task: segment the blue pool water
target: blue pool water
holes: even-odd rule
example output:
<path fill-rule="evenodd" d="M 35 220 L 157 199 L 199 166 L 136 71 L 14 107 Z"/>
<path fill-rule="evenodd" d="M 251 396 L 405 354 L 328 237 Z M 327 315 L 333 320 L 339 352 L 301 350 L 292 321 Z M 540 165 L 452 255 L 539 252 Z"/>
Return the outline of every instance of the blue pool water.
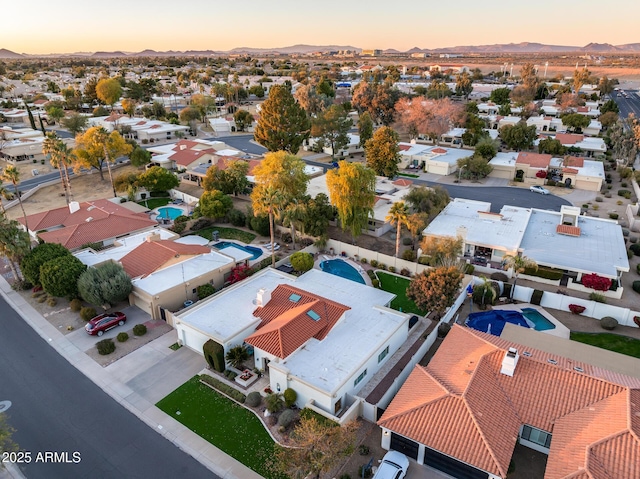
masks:
<path fill-rule="evenodd" d="M 230 242 L 223 241 L 215 244 L 214 246 L 219 250 L 227 248 L 235 248 L 248 253 L 253 256 L 249 260 L 254 260 L 260 257 L 264 252 L 259 248 L 254 247 L 250 246 L 245 246 Z"/>
<path fill-rule="evenodd" d="M 522 312 L 510 310 L 494 310 L 475 313 L 470 314 L 466 322 L 467 326 L 480 331 L 489 333 L 496 336 L 500 336 L 506 323 L 512 323 L 527 328 L 532 328 L 539 331 L 554 329 L 555 325 L 533 308 L 523 308 Z"/>
<path fill-rule="evenodd" d="M 534 323 L 534 328 L 539 331 L 554 329 L 556 326 L 539 312 L 539 311 L 533 308 L 522 308 L 522 314 L 529 320 Z"/>
<path fill-rule="evenodd" d="M 169 207 L 162 207 L 158 208 L 159 218 L 162 218 L 174 220 L 178 217 L 184 214 L 183 210 L 179 208 Z"/>
<path fill-rule="evenodd" d="M 320 268 L 325 272 L 351 280 L 362 284 L 366 284 L 365 280 L 357 270 L 345 261 L 338 259 L 331 260 L 327 260 L 320 263 Z"/>

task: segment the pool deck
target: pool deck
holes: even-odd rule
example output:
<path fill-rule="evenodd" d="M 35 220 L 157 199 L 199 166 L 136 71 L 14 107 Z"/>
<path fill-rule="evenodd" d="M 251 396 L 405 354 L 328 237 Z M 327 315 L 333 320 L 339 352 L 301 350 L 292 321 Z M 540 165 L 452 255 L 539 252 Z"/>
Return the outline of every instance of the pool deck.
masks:
<path fill-rule="evenodd" d="M 539 306 L 528 303 L 520 303 L 518 304 L 506 304 L 493 306 L 493 310 L 514 310 L 520 312 L 525 308 L 529 308 L 537 310 L 539 313 L 555 325 L 554 329 L 543 330 L 538 332 L 544 333 L 563 338 L 569 339 L 570 335 L 570 330 L 563 324 L 543 308 Z"/>
<path fill-rule="evenodd" d="M 361 276 L 364 280 L 366 285 L 372 286 L 372 282 L 368 275 L 361 265 L 350 259 L 346 257 L 338 256 L 340 255 L 319 254 L 314 264 L 314 268 L 317 269 L 322 270 L 320 264 L 325 261 L 338 259 L 348 264 L 356 270 Z"/>

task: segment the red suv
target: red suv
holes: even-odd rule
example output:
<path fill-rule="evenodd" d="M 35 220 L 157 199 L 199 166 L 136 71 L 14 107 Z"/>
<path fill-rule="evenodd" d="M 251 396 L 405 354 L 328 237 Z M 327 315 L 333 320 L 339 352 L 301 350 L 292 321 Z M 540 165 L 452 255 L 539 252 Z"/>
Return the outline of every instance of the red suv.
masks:
<path fill-rule="evenodd" d="M 127 319 L 126 315 L 121 312 L 113 312 L 99 315 L 93 318 L 86 324 L 85 329 L 89 335 L 95 335 L 102 336 L 104 332 L 115 327 L 124 325 Z"/>

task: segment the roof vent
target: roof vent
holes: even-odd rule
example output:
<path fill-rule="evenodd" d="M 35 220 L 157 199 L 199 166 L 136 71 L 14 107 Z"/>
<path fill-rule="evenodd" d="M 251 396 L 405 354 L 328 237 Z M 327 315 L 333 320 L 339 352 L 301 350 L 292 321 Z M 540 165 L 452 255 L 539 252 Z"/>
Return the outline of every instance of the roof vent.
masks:
<path fill-rule="evenodd" d="M 180 145 L 180 151 L 182 151 L 186 149 L 188 147 L 185 145 Z"/>
<path fill-rule="evenodd" d="M 548 357 L 547 362 L 553 365 L 557 365 L 558 364 L 557 360 L 550 358 L 549 359 Z"/>
<path fill-rule="evenodd" d="M 69 203 L 69 209 L 71 214 L 75 213 L 75 212 L 79 211 L 80 207 L 80 205 L 77 201 L 73 201 Z"/>
<path fill-rule="evenodd" d="M 85 220 L 85 222 L 89 222 L 93 220 L 93 218 L 91 217 L 87 217 Z"/>
<path fill-rule="evenodd" d="M 514 374 L 519 357 L 518 351 L 514 348 L 509 348 L 504 357 L 502 362 L 501 373 L 502 374 L 512 377 Z"/>
<path fill-rule="evenodd" d="M 583 373 L 584 371 L 585 370 L 581 367 L 575 366 L 573 369 L 578 372 Z"/>
<path fill-rule="evenodd" d="M 522 354 L 524 355 L 522 356 L 531 357 L 532 355 L 532 353 L 528 351 L 524 351 Z"/>

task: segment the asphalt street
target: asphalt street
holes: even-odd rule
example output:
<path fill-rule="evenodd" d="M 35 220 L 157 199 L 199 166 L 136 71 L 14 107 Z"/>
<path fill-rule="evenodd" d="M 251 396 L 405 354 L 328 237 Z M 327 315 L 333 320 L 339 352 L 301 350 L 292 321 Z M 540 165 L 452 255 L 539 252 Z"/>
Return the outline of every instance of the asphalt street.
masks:
<path fill-rule="evenodd" d="M 4 300 L 0 297 L 0 401 L 11 401 L 12 405 L 6 412 L 10 425 L 17 429 L 13 437 L 25 454 L 19 467 L 29 479 L 82 478 L 173 478 L 178 477 L 201 478 L 217 478 L 212 472 L 157 433 L 115 401 L 65 360 L 39 336 L 32 329 Z"/>
<path fill-rule="evenodd" d="M 620 118 L 626 119 L 632 113 L 636 118 L 640 118 L 640 97 L 637 91 L 633 90 L 622 90 L 619 92 L 612 92 L 611 96 L 618 106 L 620 111 Z M 625 93 L 628 97 L 623 97 Z"/>

